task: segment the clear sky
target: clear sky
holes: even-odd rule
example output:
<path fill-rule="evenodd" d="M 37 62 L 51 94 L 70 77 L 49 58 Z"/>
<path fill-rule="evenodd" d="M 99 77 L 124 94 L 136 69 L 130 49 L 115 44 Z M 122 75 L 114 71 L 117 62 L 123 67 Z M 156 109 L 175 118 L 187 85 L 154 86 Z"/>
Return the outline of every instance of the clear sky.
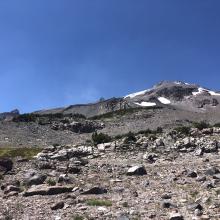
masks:
<path fill-rule="evenodd" d="M 105 98 L 122 96 L 129 93 L 149 88 L 156 83 L 162 80 L 180 80 L 192 83 L 196 83 L 212 89 L 220 90 L 220 0 L 215 0 L 0 0 L 0 80 L 1 84 L 0 101 L 0 112 L 7 111 L 17 108 L 24 112 L 78 103 L 84 103 L 96 101 L 101 97 Z"/>

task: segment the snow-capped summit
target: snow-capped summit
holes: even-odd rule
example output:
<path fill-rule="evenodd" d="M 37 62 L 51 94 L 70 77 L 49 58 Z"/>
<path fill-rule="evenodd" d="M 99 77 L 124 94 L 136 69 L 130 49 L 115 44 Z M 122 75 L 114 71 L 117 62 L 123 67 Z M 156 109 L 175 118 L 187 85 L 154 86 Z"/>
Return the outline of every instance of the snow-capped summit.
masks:
<path fill-rule="evenodd" d="M 204 108 L 208 106 L 216 107 L 220 101 L 220 93 L 207 89 L 195 84 L 191 84 L 180 81 L 176 81 L 172 82 L 168 81 L 162 81 L 157 84 L 150 89 L 148 89 L 138 92 L 133 93 L 125 96 L 124 98 L 127 102 L 132 103 L 137 106 L 144 106 L 142 107 L 151 106 L 158 106 L 171 105 L 176 107 L 189 108 Z"/>

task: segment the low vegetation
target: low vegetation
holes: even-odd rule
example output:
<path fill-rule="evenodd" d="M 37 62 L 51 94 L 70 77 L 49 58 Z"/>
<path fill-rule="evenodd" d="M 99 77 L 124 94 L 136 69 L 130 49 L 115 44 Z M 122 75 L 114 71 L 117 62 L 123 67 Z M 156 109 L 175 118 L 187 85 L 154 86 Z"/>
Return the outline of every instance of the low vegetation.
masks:
<path fill-rule="evenodd" d="M 105 134 L 100 132 L 101 133 L 94 132 L 92 135 L 92 142 L 96 145 L 98 144 L 110 142 L 112 139 L 109 135 Z"/>
<path fill-rule="evenodd" d="M 190 134 L 190 129 L 192 128 L 185 126 L 180 126 L 173 129 L 175 130 L 175 131 L 181 134 L 188 135 Z"/>
<path fill-rule="evenodd" d="M 79 215 L 75 215 L 74 217 L 73 215 L 73 220 L 84 220 L 84 217 Z"/>
<path fill-rule="evenodd" d="M 47 180 L 47 184 L 50 186 L 55 186 L 56 185 L 56 181 L 54 179 L 50 178 Z"/>
<path fill-rule="evenodd" d="M 104 200 L 90 199 L 91 200 L 87 200 L 86 204 L 90 206 L 107 206 L 108 207 L 112 206 L 112 202 L 108 200 Z"/>
<path fill-rule="evenodd" d="M 48 114 L 44 114 L 40 115 L 40 114 L 31 113 L 29 114 L 22 114 L 14 117 L 13 120 L 15 122 L 39 122 L 40 120 L 40 124 L 42 119 L 48 119 L 46 120 L 51 121 L 59 119 L 72 118 L 76 119 L 79 118 L 86 119 L 86 117 L 84 115 L 80 114 L 66 114 L 60 113 Z"/>
<path fill-rule="evenodd" d="M 136 138 L 134 133 L 130 132 L 129 132 L 126 137 L 124 141 L 125 144 L 132 143 L 132 142 L 136 142 L 137 139 Z"/>
<path fill-rule="evenodd" d="M 21 157 L 29 159 L 31 159 L 35 156 L 40 152 L 43 150 L 41 148 L 37 148 L 33 147 L 34 148 L 0 148 L 0 157 L 7 157 L 12 158 Z"/>
<path fill-rule="evenodd" d="M 130 108 L 118 110 L 111 112 L 106 113 L 104 114 L 91 117 L 88 119 L 94 120 L 98 120 L 111 118 L 116 117 L 120 117 L 127 114 L 131 114 L 142 110 L 157 109 L 163 108 L 158 106 L 154 106 L 152 107 L 146 107 Z"/>
<path fill-rule="evenodd" d="M 211 127 L 210 126 L 210 124 L 204 121 L 200 121 L 202 122 L 195 122 L 193 123 L 193 127 L 198 129 L 201 130 L 207 128 Z"/>

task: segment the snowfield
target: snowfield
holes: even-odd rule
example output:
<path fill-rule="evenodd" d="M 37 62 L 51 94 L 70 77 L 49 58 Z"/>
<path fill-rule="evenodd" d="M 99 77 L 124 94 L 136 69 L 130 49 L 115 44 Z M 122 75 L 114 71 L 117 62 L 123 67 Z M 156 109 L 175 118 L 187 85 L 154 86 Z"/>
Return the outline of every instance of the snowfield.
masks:
<path fill-rule="evenodd" d="M 166 98 L 162 97 L 158 97 L 158 100 L 163 104 L 170 104 L 172 102 Z"/>
<path fill-rule="evenodd" d="M 156 103 L 152 102 L 143 102 L 139 103 L 135 102 L 134 104 L 144 107 L 156 106 Z"/>

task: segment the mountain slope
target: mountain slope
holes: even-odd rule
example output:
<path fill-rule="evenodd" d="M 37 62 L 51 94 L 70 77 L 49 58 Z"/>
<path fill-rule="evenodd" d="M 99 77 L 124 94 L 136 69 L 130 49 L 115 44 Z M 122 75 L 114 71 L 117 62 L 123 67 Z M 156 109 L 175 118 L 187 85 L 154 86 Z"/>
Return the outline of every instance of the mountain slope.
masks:
<path fill-rule="evenodd" d="M 163 81 L 152 88 L 131 94 L 121 98 L 114 98 L 102 101 L 96 103 L 80 105 L 72 105 L 65 108 L 52 109 L 48 110 L 45 110 L 34 112 L 40 114 L 52 114 L 57 113 L 70 114 L 82 114 L 88 117 L 104 114 L 115 111 L 125 109 L 141 107 L 164 106 L 162 107 L 172 106 L 179 109 L 195 112 L 202 112 L 206 110 L 213 111 L 220 110 L 220 93 L 215 92 L 194 84 L 190 84 L 178 81 L 176 82 Z"/>

